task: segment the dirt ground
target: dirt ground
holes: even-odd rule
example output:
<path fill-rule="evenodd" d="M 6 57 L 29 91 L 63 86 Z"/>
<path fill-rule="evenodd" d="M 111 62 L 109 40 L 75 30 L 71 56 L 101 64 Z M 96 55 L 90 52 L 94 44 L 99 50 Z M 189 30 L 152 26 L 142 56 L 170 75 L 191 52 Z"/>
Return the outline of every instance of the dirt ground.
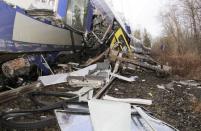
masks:
<path fill-rule="evenodd" d="M 115 97 L 122 98 L 141 98 L 153 100 L 153 104 L 150 106 L 145 107 L 152 112 L 156 117 L 174 126 L 182 131 L 201 131 L 201 88 L 198 86 L 193 86 L 183 85 L 179 83 L 172 81 L 178 81 L 181 79 L 169 77 L 163 78 L 156 77 L 155 73 L 135 72 L 128 72 L 124 72 L 123 74 L 129 76 L 138 76 L 137 81 L 130 83 L 123 81 L 119 80 L 115 80 L 111 87 L 112 87 L 108 93 L 108 95 Z M 34 107 L 30 100 L 23 97 L 20 98 L 0 106 L 0 111 L 4 110 L 13 109 L 30 109 Z M 51 128 L 43 129 L 40 131 L 55 131 L 59 130 L 56 124 Z"/>
<path fill-rule="evenodd" d="M 118 80 L 112 85 L 113 87 L 110 91 L 108 95 L 115 96 L 113 97 L 132 98 L 141 98 L 153 100 L 153 105 L 145 107 L 148 109 L 158 118 L 174 126 L 178 129 L 182 131 L 200 131 L 201 129 L 201 88 L 199 87 L 193 87 L 185 85 L 179 84 L 175 82 L 176 78 L 160 78 L 156 77 L 154 73 L 147 73 L 133 72 L 131 73 L 127 73 L 127 75 L 135 75 L 139 77 L 139 78 L 136 82 L 130 83 Z M 162 85 L 166 88 L 164 89 L 158 88 L 157 85 L 161 86 Z M 179 81 L 178 77 L 176 81 Z"/>

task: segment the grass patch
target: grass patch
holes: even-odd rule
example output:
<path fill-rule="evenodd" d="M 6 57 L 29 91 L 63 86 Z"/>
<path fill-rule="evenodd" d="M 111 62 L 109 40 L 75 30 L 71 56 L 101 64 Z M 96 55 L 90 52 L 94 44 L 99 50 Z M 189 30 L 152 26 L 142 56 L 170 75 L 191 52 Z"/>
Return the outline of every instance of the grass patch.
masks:
<path fill-rule="evenodd" d="M 153 55 L 156 59 L 158 61 L 162 64 L 164 64 L 172 67 L 172 73 L 173 75 L 177 75 L 184 78 L 191 79 L 201 80 L 201 57 L 198 53 L 190 52 L 186 52 L 185 54 L 171 53 L 167 53 L 161 52 L 159 51 L 158 53 L 154 53 L 154 55 Z"/>

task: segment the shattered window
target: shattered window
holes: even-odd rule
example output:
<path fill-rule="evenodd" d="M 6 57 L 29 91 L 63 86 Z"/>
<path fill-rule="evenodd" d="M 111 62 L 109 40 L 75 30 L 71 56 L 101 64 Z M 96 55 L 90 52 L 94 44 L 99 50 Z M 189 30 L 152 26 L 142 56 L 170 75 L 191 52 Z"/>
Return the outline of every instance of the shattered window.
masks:
<path fill-rule="evenodd" d="M 81 0 L 83 1 L 77 0 L 69 0 L 68 5 L 67 11 L 66 22 L 67 25 L 71 26 L 76 29 L 80 30 L 84 30 L 85 21 L 86 21 L 87 10 L 88 4 L 88 0 Z"/>

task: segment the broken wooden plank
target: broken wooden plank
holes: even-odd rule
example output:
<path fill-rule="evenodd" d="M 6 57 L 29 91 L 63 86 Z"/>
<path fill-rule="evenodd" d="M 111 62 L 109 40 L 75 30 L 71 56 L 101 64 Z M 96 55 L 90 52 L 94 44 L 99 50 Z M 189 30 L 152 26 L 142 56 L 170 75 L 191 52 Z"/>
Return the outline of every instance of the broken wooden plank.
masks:
<path fill-rule="evenodd" d="M 112 77 L 108 83 L 98 91 L 98 93 L 92 98 L 97 99 L 103 98 L 101 97 L 105 95 L 104 94 L 108 91 L 106 90 L 109 90 L 110 86 L 115 79 L 115 77 Z"/>
<path fill-rule="evenodd" d="M 93 64 L 100 60 L 100 59 L 104 58 L 104 56 L 108 55 L 108 54 L 110 50 L 109 48 L 102 53 L 94 58 L 88 60 L 84 65 L 84 66 L 88 66 Z"/>
<path fill-rule="evenodd" d="M 143 64 L 143 62 L 139 62 L 135 60 L 127 58 L 125 58 L 113 55 L 114 54 L 110 54 L 111 59 L 115 59 L 120 61 L 123 62 L 129 63 L 134 65 L 137 66 L 147 69 L 158 72 L 158 73 L 169 74 L 171 70 L 172 69 L 165 66 L 162 67 L 164 68 L 162 68 L 158 66 L 153 66 L 144 62 Z"/>
<path fill-rule="evenodd" d="M 1 94 L 0 92 L 0 104 L 3 103 L 7 102 L 8 101 L 12 100 L 20 96 L 20 95 L 24 95 L 26 94 L 42 88 L 43 87 L 41 83 L 39 82 L 36 82 L 32 83 L 32 84 L 20 87 L 17 88 L 12 90 L 2 92 Z"/>

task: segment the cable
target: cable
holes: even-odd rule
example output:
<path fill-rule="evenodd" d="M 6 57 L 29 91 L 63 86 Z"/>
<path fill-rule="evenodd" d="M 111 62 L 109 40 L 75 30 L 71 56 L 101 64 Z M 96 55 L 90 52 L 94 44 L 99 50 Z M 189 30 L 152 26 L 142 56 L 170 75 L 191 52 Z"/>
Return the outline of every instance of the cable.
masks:
<path fill-rule="evenodd" d="M 48 112 L 52 114 L 53 112 L 53 110 L 62 108 L 70 104 L 71 105 L 87 105 L 87 103 L 85 103 L 75 102 L 75 100 L 79 98 L 77 95 L 72 94 L 68 93 L 52 92 L 33 92 L 28 95 L 32 98 L 30 99 L 33 100 L 39 105 L 42 106 L 41 108 L 37 109 L 28 110 L 12 111 L 8 112 L 4 112 L 0 114 L 0 126 L 7 129 L 18 129 L 22 130 L 33 129 L 40 129 L 52 125 L 56 124 L 56 120 L 54 116 L 50 116 L 40 120 L 35 120 L 31 122 L 27 122 L 24 120 L 25 122 L 17 122 L 13 120 L 16 118 L 30 116 L 34 116 L 37 114 L 44 113 L 48 113 Z M 70 99 L 66 100 L 63 100 L 59 102 L 57 102 L 53 104 L 48 103 L 44 104 L 45 102 L 37 100 L 36 96 L 49 96 L 62 97 L 66 97 Z"/>
<path fill-rule="evenodd" d="M 33 116 L 40 113 L 48 113 L 48 112 L 52 113 L 53 110 L 62 108 L 67 105 L 78 105 L 87 106 L 87 103 L 81 102 L 83 103 L 77 102 L 72 102 L 68 100 L 63 100 L 65 101 L 58 102 L 51 105 L 46 106 L 38 109 L 28 110 L 14 111 L 8 112 L 4 112 L 0 114 L 0 126 L 7 129 L 18 129 L 22 130 L 33 129 L 39 129 L 51 126 L 56 124 L 56 120 L 54 116 L 50 116 L 43 119 L 31 122 L 18 122 L 14 121 L 15 118 L 24 117 L 28 116 L 33 115 Z M 75 109 L 68 109 L 75 113 L 76 111 Z M 80 112 L 78 109 L 77 111 Z"/>

